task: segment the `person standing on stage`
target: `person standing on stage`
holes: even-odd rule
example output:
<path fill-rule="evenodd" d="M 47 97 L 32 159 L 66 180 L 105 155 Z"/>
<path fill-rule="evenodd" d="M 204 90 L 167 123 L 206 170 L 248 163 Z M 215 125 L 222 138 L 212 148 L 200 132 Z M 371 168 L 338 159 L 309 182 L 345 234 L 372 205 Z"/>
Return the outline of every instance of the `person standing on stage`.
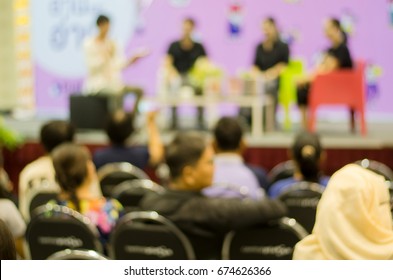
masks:
<path fill-rule="evenodd" d="M 194 41 L 192 37 L 195 26 L 195 21 L 191 18 L 187 18 L 183 20 L 183 32 L 182 36 L 179 41 L 172 42 L 167 52 L 166 65 L 170 77 L 180 77 L 182 84 L 189 84 L 188 77 L 187 77 L 189 72 L 192 68 L 197 60 L 198 59 L 206 56 L 206 52 L 204 46 L 200 43 Z M 200 128 L 204 128 L 203 119 L 203 108 L 198 106 L 198 125 Z M 174 106 L 172 109 L 172 128 L 175 129 L 177 128 L 177 111 Z M 201 94 L 200 89 L 197 89 L 197 94 Z"/>
<path fill-rule="evenodd" d="M 314 79 L 319 74 L 325 74 L 343 68 L 349 69 L 353 67 L 353 63 L 347 44 L 347 36 L 342 28 L 338 19 L 332 18 L 325 23 L 325 33 L 332 45 L 326 51 L 323 60 L 316 68 L 312 74 L 302 79 L 298 80 L 298 87 L 297 94 L 298 104 L 302 118 L 302 124 L 305 129 L 307 126 L 307 114 L 308 96 L 310 85 Z M 352 131 L 354 128 L 354 113 L 351 109 L 351 121 Z"/>
<path fill-rule="evenodd" d="M 285 68 L 289 61 L 289 48 L 287 44 L 280 40 L 280 36 L 275 19 L 270 17 L 263 20 L 262 28 L 264 36 L 264 40 L 258 44 L 256 48 L 252 71 L 257 76 L 261 76 L 264 82 L 265 87 L 264 91 L 270 97 L 272 105 L 269 109 L 272 109 L 269 115 L 270 115 L 271 123 L 266 123 L 268 130 L 273 130 L 275 125 L 275 114 L 278 101 L 278 95 L 279 77 L 283 69 Z M 242 112 L 247 110 L 242 109 Z"/>
<path fill-rule="evenodd" d="M 121 71 L 133 64 L 141 58 L 149 54 L 146 50 L 139 53 L 127 59 L 123 55 L 114 41 L 108 37 L 110 26 L 110 19 L 104 15 L 99 15 L 96 22 L 98 29 L 98 35 L 86 39 L 83 47 L 88 71 L 88 75 L 84 85 L 84 92 L 87 94 L 105 94 L 117 96 L 116 97 L 111 109 L 118 109 L 118 107 L 122 107 L 124 94 L 131 93 L 136 94 L 136 99 L 134 106 L 136 109 L 144 91 L 141 88 L 127 85 L 124 84 L 121 77 Z"/>

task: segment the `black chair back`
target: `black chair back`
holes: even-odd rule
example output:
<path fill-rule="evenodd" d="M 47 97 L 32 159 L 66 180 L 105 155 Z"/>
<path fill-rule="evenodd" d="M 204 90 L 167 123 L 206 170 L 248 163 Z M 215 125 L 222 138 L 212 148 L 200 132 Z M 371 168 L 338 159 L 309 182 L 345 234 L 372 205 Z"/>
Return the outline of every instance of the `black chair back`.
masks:
<path fill-rule="evenodd" d="M 185 235 L 170 221 L 154 212 L 133 212 L 127 214 L 121 218 L 118 224 L 113 231 L 110 237 L 109 255 L 112 259 L 121 260 L 172 260 L 195 259 L 195 255 L 191 244 Z"/>
<path fill-rule="evenodd" d="M 31 179 L 28 183 L 28 187 L 25 192 L 25 198 L 24 205 L 20 204 L 19 208 L 24 218 L 27 222 L 29 221 L 33 211 L 40 206 L 45 205 L 49 201 L 56 198 L 60 190 L 59 186 L 47 178 L 42 178 L 39 177 Z"/>
<path fill-rule="evenodd" d="M 92 224 L 88 218 L 73 210 L 67 207 L 57 205 L 47 204 L 36 209 L 33 214 L 32 218 L 27 227 L 26 238 L 30 258 L 34 260 L 42 260 L 46 259 L 54 253 L 60 251 L 67 249 L 87 249 L 102 252 L 102 246 L 99 240 L 99 234 L 97 228 Z"/>
<path fill-rule="evenodd" d="M 269 182 L 270 182 L 270 186 L 274 184 L 276 182 L 280 180 L 285 179 L 292 177 L 295 171 L 295 164 L 293 160 L 290 160 L 280 163 L 274 167 L 273 168 L 268 174 Z"/>
<path fill-rule="evenodd" d="M 30 217 L 31 217 L 35 209 L 36 209 L 41 206 L 46 204 L 47 203 L 52 200 L 56 200 L 58 195 L 58 192 L 52 191 L 46 191 L 44 192 L 38 191 L 32 198 L 30 202 L 29 209 Z"/>
<path fill-rule="evenodd" d="M 391 168 L 390 168 L 386 165 L 380 162 L 372 160 L 366 159 L 362 159 L 364 160 L 356 161 L 355 163 L 378 174 L 382 176 L 388 181 L 393 181 L 393 172 Z"/>
<path fill-rule="evenodd" d="M 287 206 L 288 210 L 288 216 L 295 219 L 299 223 L 310 233 L 311 233 L 315 223 L 317 206 L 324 190 L 324 187 L 316 183 L 304 182 L 300 182 L 292 185 L 284 192 L 278 198 Z"/>
<path fill-rule="evenodd" d="M 129 180 L 140 179 L 149 179 L 149 176 L 143 171 L 137 167 L 129 163 L 122 162 L 120 163 L 110 163 L 100 168 L 97 172 L 98 177 L 100 182 L 102 193 L 105 197 L 112 197 L 112 192 L 114 187 L 125 181 Z"/>
<path fill-rule="evenodd" d="M 225 260 L 288 260 L 292 259 L 294 248 L 297 243 L 307 235 L 307 231 L 297 223 L 295 219 L 285 217 L 277 221 L 273 221 L 265 225 L 254 228 L 235 231 L 233 231 L 227 234 L 224 240 L 222 252 L 222 258 Z"/>
<path fill-rule="evenodd" d="M 150 180 L 146 179 L 137 179 L 133 180 L 129 180 L 125 181 L 114 187 L 112 193 L 112 197 L 118 200 L 124 207 L 126 212 L 134 211 L 139 209 L 139 204 L 142 199 L 146 195 L 150 193 L 156 193 L 161 194 L 165 192 L 165 188 L 157 184 Z"/>
<path fill-rule="evenodd" d="M 108 258 L 101 254 L 95 251 L 91 250 L 77 250 L 65 249 L 65 250 L 57 252 L 48 257 L 47 260 L 108 260 Z"/>

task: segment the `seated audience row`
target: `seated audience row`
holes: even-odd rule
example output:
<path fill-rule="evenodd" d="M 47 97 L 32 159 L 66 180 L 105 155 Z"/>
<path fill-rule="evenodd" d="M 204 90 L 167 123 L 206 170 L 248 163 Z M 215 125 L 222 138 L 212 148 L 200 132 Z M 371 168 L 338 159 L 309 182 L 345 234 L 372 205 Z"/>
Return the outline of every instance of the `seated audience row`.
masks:
<path fill-rule="evenodd" d="M 111 143 L 110 147 L 100 150 L 92 158 L 87 148 L 73 143 L 74 131 L 71 125 L 62 121 L 55 121 L 42 126 L 41 139 L 47 154 L 26 167 L 20 175 L 21 180 L 19 188 L 20 208 L 28 211 L 25 198 L 31 179 L 44 178 L 54 182 L 59 196 L 49 203 L 68 206 L 89 218 L 98 228 L 103 246 L 107 243 L 110 233 L 125 210 L 117 200 L 104 198 L 101 193 L 95 169 L 111 162 L 126 161 L 143 169 L 165 161 L 170 171 L 170 179 L 165 193 L 150 193 L 141 200 L 140 209 L 148 211 L 155 211 L 174 222 L 191 240 L 198 259 L 219 259 L 224 235 L 230 231 L 259 225 L 286 215 L 288 210 L 279 200 L 270 200 L 277 197 L 294 183 L 301 181 L 316 182 L 327 187 L 318 206 L 317 220 L 312 234 L 297 245 L 294 259 L 388 259 L 393 257 L 392 218 L 389 207 L 389 195 L 381 177 L 354 165 L 347 166 L 335 173 L 331 180 L 321 174 L 321 164 L 324 154 L 318 135 L 303 132 L 297 136 L 290 152 L 296 167 L 293 177 L 276 182 L 269 188 L 265 171 L 246 164 L 242 157 L 245 146 L 242 128 L 235 118 L 223 117 L 216 125 L 213 132 L 213 141 L 209 142 L 202 134 L 195 132 L 178 133 L 164 149 L 155 120 L 156 113 L 148 113 L 147 128 L 149 137 L 147 147 L 128 145 L 128 141 L 134 130 L 132 116 L 118 110 L 111 117 L 107 126 L 107 133 Z M 23 258 L 22 242 L 26 226 L 17 209 L 6 193 L 10 186 L 7 182 L 0 193 L 0 218 L 12 232 L 19 253 Z M 270 199 L 265 195 L 265 190 L 269 193 Z"/>
<path fill-rule="evenodd" d="M 167 147 L 166 154 L 166 162 L 170 170 L 170 181 L 167 192 L 161 195 L 152 194 L 143 199 L 140 206 L 144 210 L 155 211 L 171 220 L 190 237 L 194 244 L 197 258 L 204 259 L 218 258 L 221 247 L 223 236 L 229 231 L 249 227 L 282 217 L 286 214 L 286 208 L 281 202 L 264 199 L 256 201 L 248 201 L 226 198 L 209 198 L 202 195 L 202 190 L 212 185 L 214 173 L 214 153 L 213 149 L 200 134 L 191 132 L 190 133 L 178 134 Z"/>

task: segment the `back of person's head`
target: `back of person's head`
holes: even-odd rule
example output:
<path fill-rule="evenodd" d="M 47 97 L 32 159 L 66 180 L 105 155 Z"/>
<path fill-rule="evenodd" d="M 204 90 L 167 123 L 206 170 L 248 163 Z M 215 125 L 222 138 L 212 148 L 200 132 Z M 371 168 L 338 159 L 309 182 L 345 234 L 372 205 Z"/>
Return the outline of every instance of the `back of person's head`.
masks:
<path fill-rule="evenodd" d="M 54 121 L 50 121 L 42 126 L 40 134 L 41 142 L 46 152 L 50 153 L 53 149 L 59 145 L 67 142 L 71 142 L 74 140 L 75 130 L 73 126 L 67 121 L 56 120 Z"/>
<path fill-rule="evenodd" d="M 366 259 L 370 260 L 385 259 L 393 259 L 393 225 L 389 199 L 389 193 L 383 177 L 373 172 L 354 164 L 349 164 L 333 174 L 327 186 L 317 207 L 316 222 L 312 234 L 299 243 L 296 247 L 294 257 L 298 259 L 332 259 L 336 260 L 347 259 L 352 260 Z"/>
<path fill-rule="evenodd" d="M 305 132 L 300 132 L 296 137 L 294 143 L 292 147 L 292 156 L 296 163 L 299 170 L 303 177 L 303 180 L 311 182 L 318 182 L 321 174 L 320 167 L 320 161 L 322 153 L 322 148 L 319 137 L 317 134 Z"/>
<path fill-rule="evenodd" d="M 4 221 L 0 219 L 0 260 L 16 260 L 16 255 L 17 257 L 15 242 L 11 232 L 10 231 Z"/>
<path fill-rule="evenodd" d="M 125 145 L 127 139 L 131 136 L 134 131 L 133 119 L 133 115 L 120 110 L 111 114 L 108 119 L 106 126 L 106 132 L 112 144 L 117 145 Z"/>
<path fill-rule="evenodd" d="M 97 17 L 96 24 L 98 26 L 99 26 L 106 23 L 109 23 L 110 21 L 109 17 L 108 17 L 105 15 L 100 15 Z"/>
<path fill-rule="evenodd" d="M 217 123 L 214 129 L 214 135 L 216 146 L 219 152 L 234 151 L 240 149 L 241 144 L 243 136 L 243 131 L 241 126 L 237 119 L 232 117 L 222 117 Z"/>
<path fill-rule="evenodd" d="M 194 132 L 184 132 L 176 135 L 166 148 L 165 159 L 170 171 L 171 180 L 176 181 L 179 179 L 187 183 L 187 188 L 197 190 L 207 187 L 212 183 L 213 169 L 213 161 L 212 163 L 213 153 L 211 147 L 207 145 L 205 138 L 200 133 Z"/>
<path fill-rule="evenodd" d="M 91 156 L 89 152 L 85 147 L 75 144 L 69 143 L 65 143 L 54 149 L 51 155 L 55 172 L 55 176 L 56 180 L 63 191 L 65 193 L 69 196 L 76 207 L 79 211 L 79 201 L 76 195 L 76 192 L 83 184 L 88 178 L 89 174 L 89 165 L 91 161 Z"/>

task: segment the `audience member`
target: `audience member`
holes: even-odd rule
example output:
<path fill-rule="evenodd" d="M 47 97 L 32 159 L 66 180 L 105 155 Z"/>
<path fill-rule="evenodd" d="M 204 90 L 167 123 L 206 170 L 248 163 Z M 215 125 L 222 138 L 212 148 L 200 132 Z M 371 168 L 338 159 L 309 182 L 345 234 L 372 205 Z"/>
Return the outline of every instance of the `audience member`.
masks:
<path fill-rule="evenodd" d="M 89 151 L 84 147 L 69 143 L 65 143 L 54 149 L 51 155 L 52 157 L 56 180 L 62 189 L 56 202 L 57 204 L 69 207 L 79 212 L 89 218 L 92 223 L 96 225 L 101 235 L 101 241 L 105 244 L 108 239 L 109 234 L 121 214 L 123 210 L 122 206 L 117 200 L 98 197 L 92 193 L 91 184 L 97 182 L 96 177 L 96 170 L 91 158 Z M 51 203 L 55 203 L 53 200 Z"/>
<path fill-rule="evenodd" d="M 148 142 L 148 146 L 129 146 L 127 142 L 134 132 L 133 116 L 130 114 L 123 111 L 115 111 L 109 118 L 106 128 L 107 135 L 110 140 L 110 146 L 106 148 L 99 150 L 94 154 L 93 159 L 97 169 L 109 163 L 120 162 L 128 162 L 141 169 L 145 169 L 148 165 L 155 166 L 162 161 L 164 150 L 161 140 L 158 128 L 156 124 L 156 116 L 157 112 L 152 112 L 148 113 L 147 120 Z"/>
<path fill-rule="evenodd" d="M 27 204 L 26 195 L 29 188 L 34 180 L 47 180 L 55 190 L 59 190 L 59 188 L 55 183 L 53 165 L 49 153 L 57 146 L 65 142 L 73 142 L 75 132 L 73 127 L 69 122 L 57 120 L 58 121 L 51 121 L 43 125 L 40 132 L 40 137 L 41 143 L 46 153 L 46 154 L 27 165 L 20 174 L 19 181 L 19 208 L 25 220 L 29 215 L 29 209 Z M 33 186 L 39 188 L 39 184 Z"/>
<path fill-rule="evenodd" d="M 212 185 L 214 171 L 213 148 L 209 146 L 201 135 L 195 132 L 188 133 L 178 134 L 168 146 L 166 152 L 166 162 L 169 168 L 171 178 L 168 191 L 164 194 L 151 194 L 143 199 L 140 206 L 145 210 L 156 211 L 170 219 L 186 233 L 194 244 L 194 248 L 199 259 L 206 259 L 217 258 L 222 244 L 222 238 L 228 231 L 253 226 L 274 219 L 279 218 L 286 214 L 285 206 L 281 202 L 268 200 L 254 201 L 224 198 L 207 198 L 200 192 L 205 188 Z"/>
<path fill-rule="evenodd" d="M 13 236 L 9 229 L 7 227 L 6 223 L 4 222 L 0 219 L 0 260 L 16 260 L 17 258 L 17 254 Z"/>
<path fill-rule="evenodd" d="M 346 259 L 351 260 L 363 259 L 374 260 L 393 260 L 393 228 L 389 202 L 389 193 L 383 177 L 354 164 L 350 164 L 337 171 L 332 177 L 318 205 L 315 225 L 312 234 L 301 241 L 295 246 L 294 259 L 315 260 L 327 259 L 338 260 Z"/>
<path fill-rule="evenodd" d="M 265 188 L 267 184 L 266 176 L 258 178 L 248 166 L 244 162 L 242 155 L 246 146 L 243 136 L 242 128 L 236 118 L 224 117 L 219 120 L 214 129 L 214 141 L 213 145 L 216 153 L 214 160 L 215 170 L 214 168 L 213 186 L 203 189 L 204 195 L 212 197 L 229 197 L 250 198 L 256 200 L 261 199 L 265 194 L 265 190 L 261 188 L 260 181 Z M 260 173 L 266 174 L 261 168 Z"/>
<path fill-rule="evenodd" d="M 9 189 L 2 185 L 0 185 L 0 220 L 2 220 L 10 231 L 15 241 L 16 246 L 18 254 L 22 257 L 24 256 L 23 249 L 23 241 L 25 233 L 26 228 L 26 224 L 13 201 L 10 200 L 10 196 Z M 0 162 L 1 160 L 1 154 L 0 156 Z M 8 183 L 5 184 L 7 187 Z"/>
<path fill-rule="evenodd" d="M 276 198 L 288 188 L 295 183 L 301 181 L 313 182 L 318 183 L 323 186 L 327 185 L 329 177 L 323 176 L 320 166 L 325 156 L 318 135 L 306 132 L 300 132 L 297 136 L 291 150 L 291 156 L 295 163 L 296 169 L 293 177 L 281 180 L 273 184 L 269 189 L 269 196 L 272 198 Z"/>

